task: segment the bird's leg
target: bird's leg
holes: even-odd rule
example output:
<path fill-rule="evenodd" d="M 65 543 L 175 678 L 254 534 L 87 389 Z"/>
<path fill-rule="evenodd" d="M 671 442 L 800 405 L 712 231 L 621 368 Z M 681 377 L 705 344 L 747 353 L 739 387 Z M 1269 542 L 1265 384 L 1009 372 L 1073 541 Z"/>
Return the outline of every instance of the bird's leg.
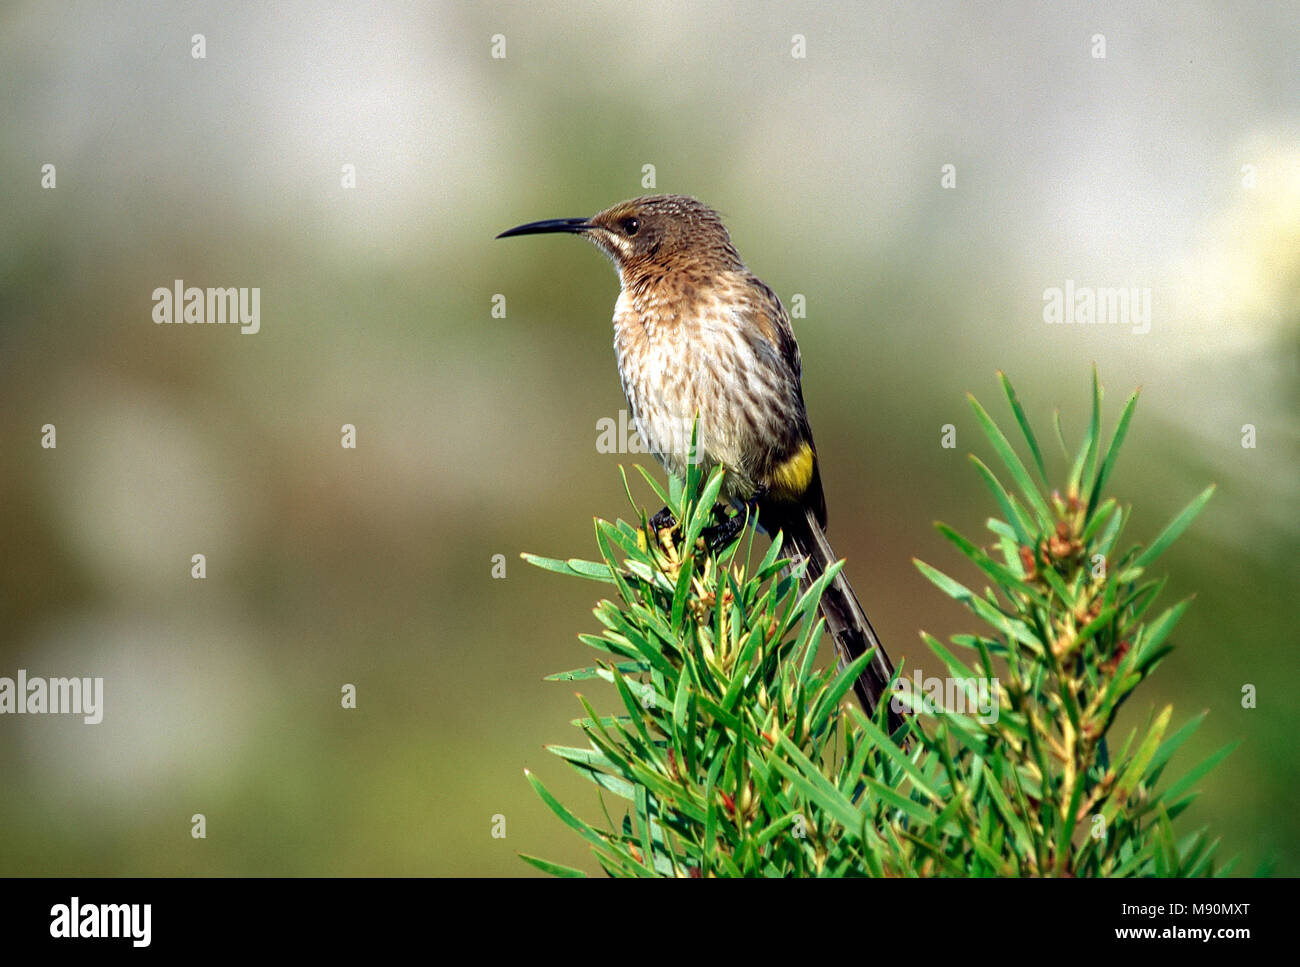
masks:
<path fill-rule="evenodd" d="M 730 546 L 744 529 L 747 522 L 756 512 L 752 509 L 747 513 L 729 514 L 730 506 L 718 501 L 711 510 L 716 523 L 702 529 L 701 536 L 711 551 L 716 554 Z M 648 521 L 651 534 L 660 535 L 666 530 L 679 537 L 680 533 L 679 522 L 668 507 L 664 507 Z"/>
<path fill-rule="evenodd" d="M 643 535 L 639 539 L 640 546 L 645 547 L 648 542 L 665 551 L 672 553 L 678 553 L 676 549 L 681 537 L 680 526 L 675 516 L 669 508 L 665 506 L 647 521 Z"/>
<path fill-rule="evenodd" d="M 715 555 L 729 547 L 743 531 L 749 516 L 739 512 L 729 515 L 727 505 L 718 502 L 713 509 L 714 516 L 718 523 L 703 529 L 701 535 L 709 548 Z"/>
<path fill-rule="evenodd" d="M 741 515 L 735 515 L 726 519 L 719 524 L 704 528 L 701 535 L 709 548 L 715 555 L 729 547 L 737 538 L 744 529 L 745 521 Z"/>
<path fill-rule="evenodd" d="M 760 484 L 754 492 L 734 514 L 728 517 L 727 512 L 730 508 L 722 503 L 714 504 L 714 514 L 719 523 L 712 527 L 703 528 L 703 536 L 714 553 L 719 553 L 731 544 L 739 535 L 749 521 L 757 521 L 761 530 L 761 523 L 758 516 L 758 506 L 768 492 L 768 488 Z"/>
<path fill-rule="evenodd" d="M 665 506 L 650 519 L 649 524 L 653 532 L 656 534 L 665 529 L 675 529 L 677 526 L 677 521 L 674 515 L 669 508 Z"/>

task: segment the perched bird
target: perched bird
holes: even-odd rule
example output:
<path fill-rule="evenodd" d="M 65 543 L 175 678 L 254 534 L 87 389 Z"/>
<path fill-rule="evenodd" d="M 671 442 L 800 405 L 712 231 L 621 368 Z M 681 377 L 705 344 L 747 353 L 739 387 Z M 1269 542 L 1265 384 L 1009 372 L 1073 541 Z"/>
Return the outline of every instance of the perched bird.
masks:
<path fill-rule="evenodd" d="M 505 231 L 498 238 L 541 233 L 570 233 L 584 236 L 611 257 L 622 285 L 614 313 L 614 343 L 622 385 L 633 418 L 648 448 L 672 475 L 685 475 L 693 427 L 698 412 L 697 458 L 707 470 L 720 463 L 727 469 L 722 496 L 731 504 L 756 509 L 759 525 L 772 536 L 782 530 L 785 544 L 806 562 L 805 587 L 818 579 L 836 558 L 825 536 L 826 508 L 817 455 L 801 389 L 801 355 L 786 311 L 776 294 L 746 268 L 717 212 L 691 197 L 659 194 L 622 202 L 589 218 L 565 218 L 528 223 Z M 881 701 L 894 674 L 891 664 L 842 570 L 824 592 L 820 606 L 843 664 L 874 648 L 874 657 L 855 683 L 855 694 L 870 715 Z M 891 709 L 887 715 L 891 731 L 902 723 L 901 715 Z"/>

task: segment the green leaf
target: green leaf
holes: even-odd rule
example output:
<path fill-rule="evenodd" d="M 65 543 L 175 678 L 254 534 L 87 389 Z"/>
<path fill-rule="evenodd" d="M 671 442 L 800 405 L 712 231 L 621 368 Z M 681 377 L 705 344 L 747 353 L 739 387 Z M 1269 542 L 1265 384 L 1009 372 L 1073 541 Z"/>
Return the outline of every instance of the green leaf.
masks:
<path fill-rule="evenodd" d="M 1164 791 L 1162 798 L 1168 801 L 1173 801 L 1188 790 L 1212 770 L 1236 748 L 1239 743 L 1233 742 L 1213 753 Z"/>
<path fill-rule="evenodd" d="M 1107 452 L 1090 493 L 1086 514 L 1091 517 L 1096 509 L 1103 488 L 1112 470 L 1123 442 L 1138 399 L 1139 391 L 1135 391 L 1129 398 L 1122 412 Z"/>
<path fill-rule="evenodd" d="M 1108 498 L 1099 504 L 1095 511 L 1089 514 L 1087 523 L 1080 536 L 1080 541 L 1086 545 L 1091 542 L 1097 531 L 1109 521 L 1110 517 L 1119 505 L 1114 498 Z"/>
<path fill-rule="evenodd" d="M 581 577 L 608 583 L 615 583 L 610 568 L 607 564 L 574 559 L 560 560 L 542 557 L 528 553 L 522 553 L 521 558 L 539 568 L 562 574 Z"/>
<path fill-rule="evenodd" d="M 1017 543 L 1031 547 L 1036 544 L 1036 536 L 1040 530 L 1020 509 L 1017 502 L 1003 486 L 991 469 L 972 453 L 969 458 L 993 495 L 1008 522 L 1014 529 Z"/>
<path fill-rule="evenodd" d="M 634 465 L 636 469 L 651 488 L 658 500 L 662 501 L 662 505 L 675 512 L 680 509 L 680 505 L 675 501 L 670 498 L 669 494 L 665 492 L 653 475 L 640 465 Z"/>
<path fill-rule="evenodd" d="M 1028 420 L 1009 379 L 1003 372 L 999 371 L 998 375 L 1015 417 L 1029 447 L 1041 480 L 1045 487 L 1050 486 L 1041 452 Z"/>
<path fill-rule="evenodd" d="M 1203 508 L 1215 491 L 1216 485 L 1210 485 L 1195 498 L 1170 522 L 1145 551 L 1133 562 L 1133 566 L 1146 568 L 1186 529 Z"/>
<path fill-rule="evenodd" d="M 1064 457 L 1069 460 L 1070 450 L 1065 441 L 1064 435 L 1061 424 L 1061 418 L 1060 409 L 1055 409 L 1053 415 L 1053 424 L 1055 435 Z"/>
<path fill-rule="evenodd" d="M 1108 825 L 1112 824 L 1120 808 L 1125 807 L 1143 776 L 1149 763 L 1154 756 L 1172 714 L 1172 705 L 1166 705 L 1106 801 L 1102 813 Z"/>
<path fill-rule="evenodd" d="M 587 874 L 580 870 L 549 861 L 523 853 L 517 853 L 519 858 L 540 870 L 554 876 L 568 878 L 586 878 Z"/>
<path fill-rule="evenodd" d="M 549 681 L 579 681 L 600 678 L 612 683 L 613 679 L 612 673 L 606 668 L 596 667 L 589 667 L 548 675 L 542 680 Z M 648 670 L 649 665 L 639 662 L 620 662 L 613 666 L 626 674 L 633 674 Z"/>
<path fill-rule="evenodd" d="M 575 816 L 557 800 L 535 776 L 529 771 L 525 769 L 525 776 L 536 792 L 546 805 L 567 825 L 576 831 L 584 838 L 598 846 L 604 846 L 607 842 L 595 829 Z"/>
<path fill-rule="evenodd" d="M 1190 599 L 1185 599 L 1164 612 L 1152 623 L 1144 627 L 1133 656 L 1134 670 L 1144 673 L 1150 670 L 1151 664 L 1170 650 L 1161 646 L 1190 604 Z"/>
<path fill-rule="evenodd" d="M 1078 486 L 1079 493 L 1083 491 L 1083 479 L 1092 477 L 1100 449 L 1100 431 L 1101 404 L 1103 393 L 1098 377 L 1097 370 L 1094 363 L 1093 370 L 1093 387 L 1091 416 L 1086 441 L 1084 471 L 1084 478 L 1080 479 Z"/>
<path fill-rule="evenodd" d="M 694 557 L 687 556 L 682 562 L 676 584 L 674 588 L 670 616 L 670 627 L 674 636 L 680 636 L 683 628 L 683 623 L 686 607 L 691 597 L 691 583 L 694 572 Z"/>
<path fill-rule="evenodd" d="M 1007 615 L 972 593 L 968 588 L 922 561 L 914 559 L 913 564 L 944 593 L 965 604 L 975 613 L 1012 639 L 1018 641 L 1037 652 L 1041 652 L 1044 646 L 1024 621 Z"/>
<path fill-rule="evenodd" d="M 865 732 L 881 755 L 888 757 L 900 770 L 910 778 L 915 788 L 935 804 L 943 804 L 943 798 L 932 786 L 924 774 L 906 753 L 881 729 L 859 709 L 854 706 L 849 709 L 858 726 Z"/>
<path fill-rule="evenodd" d="M 711 473 L 694 507 L 684 541 L 685 548 L 692 548 L 706 525 L 710 524 L 713 516 L 713 509 L 725 477 L 723 467 L 717 467 Z"/>
<path fill-rule="evenodd" d="M 870 648 L 852 662 L 845 666 L 837 675 L 832 684 L 821 696 L 810 731 L 816 733 L 823 728 L 833 712 L 837 709 L 840 701 L 851 689 L 861 674 L 874 659 L 875 649 Z"/>
<path fill-rule="evenodd" d="M 1026 499 L 1037 515 L 1040 528 L 1044 530 L 1050 525 L 1053 515 L 1020 459 L 1003 433 L 973 395 L 968 394 L 968 399 L 982 428 L 992 444 L 996 453 L 1008 469 Z"/>
<path fill-rule="evenodd" d="M 864 816 L 783 733 L 777 736 L 780 749 L 791 761 L 787 762 L 779 758 L 772 759 L 770 764 L 799 788 L 803 796 L 821 810 L 827 813 L 848 830 L 857 830 L 863 826 Z"/>
<path fill-rule="evenodd" d="M 981 549 L 946 524 L 936 523 L 937 528 L 943 536 L 955 545 L 981 570 L 998 584 L 1007 593 L 1013 592 L 1027 596 L 1040 606 L 1047 607 L 1048 603 L 1040 591 L 1023 582 L 1020 578 L 992 559 Z"/>
<path fill-rule="evenodd" d="M 547 745 L 546 750 L 570 762 L 593 768 L 601 768 L 612 769 L 617 768 L 617 764 L 604 753 L 594 748 L 584 748 Z"/>
<path fill-rule="evenodd" d="M 1165 766 L 1177 749 L 1181 747 L 1206 717 L 1207 712 L 1203 712 L 1190 720 L 1173 735 L 1161 743 L 1149 766 L 1149 773 L 1154 776 Z"/>
<path fill-rule="evenodd" d="M 990 798 L 1006 826 L 1013 834 L 1018 854 L 1022 857 L 1035 856 L 1034 841 L 1020 816 L 1019 817 L 995 777 L 985 776 L 982 789 L 988 792 Z"/>

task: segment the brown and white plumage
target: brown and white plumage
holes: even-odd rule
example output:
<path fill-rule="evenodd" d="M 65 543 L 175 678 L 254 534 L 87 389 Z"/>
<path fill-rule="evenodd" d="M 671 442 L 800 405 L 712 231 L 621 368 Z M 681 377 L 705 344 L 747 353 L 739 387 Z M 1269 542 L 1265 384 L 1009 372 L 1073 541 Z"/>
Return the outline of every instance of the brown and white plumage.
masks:
<path fill-rule="evenodd" d="M 622 202 L 588 219 L 560 219 L 518 226 L 500 236 L 562 231 L 584 235 L 611 257 L 622 284 L 614 314 L 614 344 L 621 381 L 633 418 L 648 447 L 672 475 L 685 475 L 693 425 L 698 413 L 698 458 L 708 468 L 720 464 L 726 468 L 724 497 L 731 503 L 756 507 L 760 525 L 770 533 L 784 532 L 786 545 L 807 563 L 802 580 L 808 586 L 836 560 L 824 534 L 826 510 L 816 450 L 801 390 L 802 362 L 789 317 L 776 294 L 745 267 L 717 213 L 691 197 L 661 194 Z M 849 663 L 873 647 L 876 655 L 854 685 L 856 693 L 869 714 L 881 703 L 894 670 L 842 570 L 824 591 L 821 608 L 842 662 Z M 902 720 L 892 709 L 887 718 L 892 729 Z"/>

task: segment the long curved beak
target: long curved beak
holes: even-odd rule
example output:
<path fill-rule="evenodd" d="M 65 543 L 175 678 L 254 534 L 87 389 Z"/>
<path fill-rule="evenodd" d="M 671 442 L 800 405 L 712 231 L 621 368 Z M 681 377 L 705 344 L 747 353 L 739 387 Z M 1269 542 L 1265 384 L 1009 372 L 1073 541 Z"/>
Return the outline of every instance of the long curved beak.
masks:
<path fill-rule="evenodd" d="M 588 218 L 568 218 L 538 221 L 517 226 L 501 233 L 495 238 L 502 238 L 530 234 L 555 233 L 582 233 L 593 227 Z"/>

